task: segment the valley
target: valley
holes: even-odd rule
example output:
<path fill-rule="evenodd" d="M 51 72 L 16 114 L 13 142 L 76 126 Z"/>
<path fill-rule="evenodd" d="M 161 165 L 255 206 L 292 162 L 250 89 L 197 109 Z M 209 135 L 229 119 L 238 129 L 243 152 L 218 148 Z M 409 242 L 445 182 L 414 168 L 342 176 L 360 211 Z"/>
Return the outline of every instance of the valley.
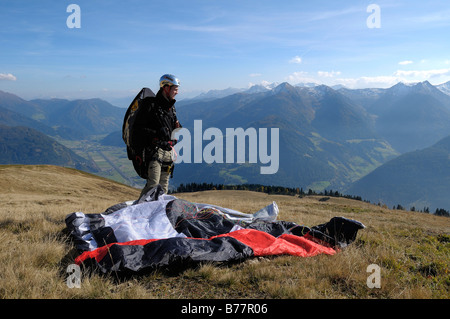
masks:
<path fill-rule="evenodd" d="M 94 162 L 100 170 L 95 174 L 136 188 L 142 187 L 145 183 L 140 177 L 136 175 L 131 162 L 127 156 L 125 146 L 107 146 L 102 144 L 101 141 L 106 135 L 96 135 L 98 136 L 93 136 L 88 140 L 73 141 L 61 139 L 57 139 L 58 142 L 69 148 L 79 155 Z"/>

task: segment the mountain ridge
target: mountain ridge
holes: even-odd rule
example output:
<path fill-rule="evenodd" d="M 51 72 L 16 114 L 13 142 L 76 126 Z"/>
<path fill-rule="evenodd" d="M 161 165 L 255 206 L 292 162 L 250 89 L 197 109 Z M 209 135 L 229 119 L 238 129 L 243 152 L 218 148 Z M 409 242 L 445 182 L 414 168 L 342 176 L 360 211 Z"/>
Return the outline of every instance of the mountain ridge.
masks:
<path fill-rule="evenodd" d="M 424 207 L 429 207 L 433 211 L 438 208 L 443 208 L 448 209 L 450 206 L 450 198 L 447 193 L 450 188 L 450 135 L 433 145 L 424 149 L 410 152 L 401 155 L 380 166 L 370 173 L 354 183 L 346 190 L 348 194 L 356 194 L 375 203 L 380 202 L 389 206 L 400 204 L 409 208 L 414 207 L 421 209 Z"/>
<path fill-rule="evenodd" d="M 19 126 L 13 127 L 0 124 L 0 164 L 47 164 L 65 166 L 87 171 L 90 172 L 98 172 L 99 170 L 97 166 L 94 162 L 87 160 L 76 154 L 71 150 L 44 134 L 32 128 Z"/>
<path fill-rule="evenodd" d="M 46 131 L 45 133 L 54 136 L 59 136 L 66 139 L 81 139 L 86 138 L 92 135 L 110 133 L 121 128 L 125 109 L 111 105 L 111 104 L 99 98 L 70 100 L 62 99 L 37 99 L 26 101 L 15 95 L 6 92 L 0 91 L 0 107 L 4 108 L 32 119 L 51 128 L 53 132 Z"/>
<path fill-rule="evenodd" d="M 194 119 L 202 119 L 203 127 L 214 127 L 224 130 L 228 127 L 259 128 L 280 127 L 280 169 L 275 176 L 257 176 L 255 168 L 250 165 L 235 166 L 231 165 L 218 167 L 216 173 L 211 165 L 197 165 L 195 169 L 180 165 L 174 178 L 189 179 L 193 182 L 199 182 L 201 178 L 216 178 L 225 183 L 230 182 L 250 181 L 265 184 L 276 181 L 284 183 L 288 186 L 304 185 L 306 187 L 319 187 L 323 185 L 341 188 L 342 182 L 348 183 L 357 177 L 352 174 L 362 174 L 363 166 L 373 167 L 385 161 L 386 157 L 395 156 L 395 152 L 383 141 L 379 138 L 374 130 L 373 117 L 366 110 L 337 91 L 326 86 L 306 87 L 295 87 L 285 82 L 270 91 L 251 94 L 243 92 L 234 94 L 211 102 L 205 101 L 194 102 L 177 108 L 177 114 L 186 128 L 192 131 Z M 209 172 L 202 177 L 199 171 Z M 357 158 L 351 159 L 357 154 Z"/>
<path fill-rule="evenodd" d="M 231 87 L 224 89 L 213 89 L 199 94 L 193 97 L 184 99 L 180 101 L 189 102 L 207 99 L 215 99 L 238 93 L 254 93 L 267 92 L 272 90 L 282 83 L 273 82 L 275 83 L 253 84 L 246 88 L 235 88 Z M 390 89 L 388 88 L 369 87 L 365 88 L 349 88 L 342 84 L 330 85 L 315 83 L 298 83 L 296 84 L 289 84 L 295 87 L 311 88 L 322 85 L 330 87 L 335 90 L 364 91 L 382 91 Z M 450 96 L 450 81 L 436 85 L 431 85 L 438 89 L 443 93 Z M 399 84 L 407 86 L 413 86 L 425 82 L 430 82 L 426 80 L 425 81 L 408 83 L 400 81 L 393 85 L 394 86 Z M 281 82 L 285 84 L 289 82 Z M 130 97 L 131 102 L 132 97 Z"/>

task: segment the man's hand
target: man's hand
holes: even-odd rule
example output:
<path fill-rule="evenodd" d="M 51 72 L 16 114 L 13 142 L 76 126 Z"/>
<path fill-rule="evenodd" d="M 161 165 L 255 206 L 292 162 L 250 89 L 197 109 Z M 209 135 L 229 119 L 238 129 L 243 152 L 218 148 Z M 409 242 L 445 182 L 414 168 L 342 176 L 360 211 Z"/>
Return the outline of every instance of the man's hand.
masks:
<path fill-rule="evenodd" d="M 161 148 L 167 151 L 170 151 L 173 147 L 178 142 L 175 138 L 175 140 L 165 141 L 159 141 L 157 145 Z"/>
<path fill-rule="evenodd" d="M 178 141 L 175 139 L 174 140 L 168 141 L 168 144 L 173 147 L 174 146 L 176 145 Z"/>

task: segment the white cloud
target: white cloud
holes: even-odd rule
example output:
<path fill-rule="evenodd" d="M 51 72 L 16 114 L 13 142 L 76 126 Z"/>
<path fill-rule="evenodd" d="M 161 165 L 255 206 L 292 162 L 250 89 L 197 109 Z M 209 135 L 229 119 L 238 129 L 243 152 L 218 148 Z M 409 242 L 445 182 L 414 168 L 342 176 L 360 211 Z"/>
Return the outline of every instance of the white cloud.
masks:
<path fill-rule="evenodd" d="M 363 88 L 372 87 L 387 88 L 393 86 L 399 82 L 408 83 L 421 82 L 427 80 L 440 78 L 447 81 L 450 77 L 450 68 L 445 69 L 419 70 L 411 70 L 407 71 L 403 70 L 397 70 L 393 75 L 385 76 L 362 77 L 356 78 L 339 78 L 335 79 L 336 83 L 342 84 L 350 88 Z"/>
<path fill-rule="evenodd" d="M 298 64 L 302 63 L 302 58 L 298 56 L 296 56 L 290 60 L 289 61 L 290 63 L 294 63 Z"/>
<path fill-rule="evenodd" d="M 364 77 L 365 76 L 357 78 L 340 78 L 336 79 L 336 84 L 341 84 L 349 88 L 376 88 L 374 87 L 381 88 L 387 88 L 392 86 L 400 82 L 400 78 L 393 76 L 382 76 Z"/>
<path fill-rule="evenodd" d="M 342 72 L 334 71 L 318 71 L 315 73 L 310 73 L 303 71 L 293 73 L 286 77 L 287 81 L 293 84 L 302 83 L 309 83 L 324 84 L 330 86 L 339 84 L 352 89 L 365 88 L 388 88 L 400 82 L 407 83 L 411 83 L 420 82 L 428 80 L 431 82 L 434 78 L 434 81 L 450 81 L 450 68 L 443 68 L 441 69 L 419 70 L 398 70 L 389 75 L 367 76 L 363 76 L 350 78 L 338 77 Z"/>
<path fill-rule="evenodd" d="M 251 77 L 259 77 L 263 75 L 260 73 L 252 73 L 248 75 Z"/>
<path fill-rule="evenodd" d="M 319 84 L 318 80 L 308 75 L 308 72 L 302 71 L 298 71 L 300 72 L 295 72 L 288 76 L 286 79 L 289 83 L 297 84 L 298 83 L 315 83 Z"/>
<path fill-rule="evenodd" d="M 316 75 L 311 75 L 307 72 L 303 71 L 293 73 L 286 78 L 288 82 L 293 84 L 304 83 L 309 83 L 324 84 L 330 86 L 340 84 L 352 89 L 363 88 L 388 88 L 396 84 L 401 81 L 409 82 L 395 75 L 391 76 L 365 76 L 354 78 L 341 78 L 337 77 L 342 73 L 339 71 L 318 71 Z"/>
<path fill-rule="evenodd" d="M 449 76 L 450 74 L 450 68 L 445 68 L 447 69 L 443 69 L 421 70 L 412 70 L 408 71 L 402 70 L 398 70 L 393 74 L 399 77 L 414 78 L 415 78 L 419 80 L 426 80 L 434 77 Z"/>
<path fill-rule="evenodd" d="M 0 80 L 11 81 L 15 81 L 18 79 L 15 76 L 9 73 L 8 74 L 0 73 Z"/>
<path fill-rule="evenodd" d="M 341 72 L 340 71 L 334 72 L 336 71 L 327 72 L 329 71 L 318 71 L 317 74 L 322 77 L 327 77 L 329 78 L 334 77 L 341 74 Z"/>
<path fill-rule="evenodd" d="M 401 65 L 404 65 L 413 64 L 413 61 L 407 60 L 403 61 L 402 61 L 397 64 Z"/>

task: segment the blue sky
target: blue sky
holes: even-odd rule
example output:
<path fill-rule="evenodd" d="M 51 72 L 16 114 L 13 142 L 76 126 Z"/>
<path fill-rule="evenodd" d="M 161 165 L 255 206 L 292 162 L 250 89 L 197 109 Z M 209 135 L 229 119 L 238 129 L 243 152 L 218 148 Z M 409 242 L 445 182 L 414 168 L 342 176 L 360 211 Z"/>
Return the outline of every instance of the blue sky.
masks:
<path fill-rule="evenodd" d="M 407 0 L 385 1 L 333 0 L 297 1 L 241 0 L 150 1 L 58 0 L 1 0 L 0 8 L 0 90 L 16 94 L 26 99 L 55 97 L 72 99 L 98 97 L 109 99 L 131 96 L 144 86 L 157 90 L 159 76 L 165 73 L 175 74 L 181 79 L 180 97 L 188 97 L 210 89 L 241 88 L 256 84 L 286 81 L 290 83 L 313 82 L 330 85 L 341 84 L 351 88 L 372 87 L 390 87 L 399 81 L 414 82 L 427 80 L 436 85 L 450 81 L 450 6 L 446 0 L 415 1 Z M 80 9 L 80 28 L 68 28 L 66 21 L 73 11 L 67 12 L 69 4 L 77 4 Z M 376 4 L 379 9 L 378 27 L 369 28 L 367 20 L 375 11 L 367 10 L 370 4 Z"/>

